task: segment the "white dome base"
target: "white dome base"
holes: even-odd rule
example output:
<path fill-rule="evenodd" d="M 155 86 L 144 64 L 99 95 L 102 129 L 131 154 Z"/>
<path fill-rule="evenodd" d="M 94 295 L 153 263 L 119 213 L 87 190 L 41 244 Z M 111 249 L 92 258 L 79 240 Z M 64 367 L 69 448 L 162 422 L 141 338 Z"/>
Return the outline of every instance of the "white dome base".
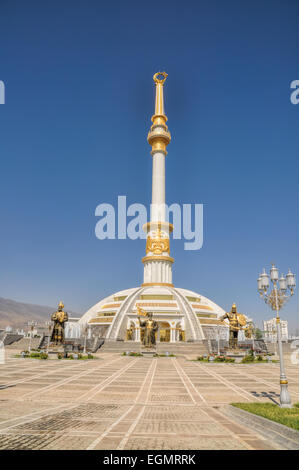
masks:
<path fill-rule="evenodd" d="M 118 292 L 103 299 L 87 311 L 80 320 L 80 324 L 88 324 L 98 331 L 99 336 L 111 341 L 128 340 L 135 342 L 140 342 L 140 331 L 137 312 L 136 303 L 144 310 L 153 313 L 154 319 L 160 324 L 156 342 L 168 342 L 201 341 L 212 337 L 216 328 L 220 323 L 219 317 L 225 313 L 223 309 L 210 300 L 197 293 L 185 289 L 168 286 L 152 285 L 154 286 L 143 286 Z"/>

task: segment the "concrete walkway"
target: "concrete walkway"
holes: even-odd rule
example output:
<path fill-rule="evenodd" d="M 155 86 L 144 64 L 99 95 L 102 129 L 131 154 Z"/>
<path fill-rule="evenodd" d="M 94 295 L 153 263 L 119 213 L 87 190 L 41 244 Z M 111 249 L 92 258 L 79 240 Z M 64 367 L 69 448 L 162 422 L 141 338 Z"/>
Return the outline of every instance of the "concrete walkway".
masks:
<path fill-rule="evenodd" d="M 240 365 L 234 364 L 210 364 L 187 361 L 182 358 L 142 358 L 126 357 L 109 353 L 100 353 L 97 360 L 86 361 L 17 359 L 9 357 L 4 365 L 0 365 L 0 449 L 170 449 L 277 449 L 281 447 L 236 421 L 234 417 L 225 415 L 224 408 L 229 402 L 277 401 L 279 391 L 279 364 Z M 292 400 L 299 402 L 299 368 L 288 363 L 287 369 Z"/>

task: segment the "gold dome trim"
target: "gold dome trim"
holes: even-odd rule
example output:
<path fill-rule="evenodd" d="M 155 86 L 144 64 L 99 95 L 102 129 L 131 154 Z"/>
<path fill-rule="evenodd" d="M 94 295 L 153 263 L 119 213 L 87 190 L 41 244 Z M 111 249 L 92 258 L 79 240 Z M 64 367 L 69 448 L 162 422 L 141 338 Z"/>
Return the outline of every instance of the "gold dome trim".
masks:
<path fill-rule="evenodd" d="M 140 286 L 142 287 L 159 286 L 175 287 L 174 286 L 172 283 L 164 283 L 154 282 L 152 283 L 144 283 Z"/>

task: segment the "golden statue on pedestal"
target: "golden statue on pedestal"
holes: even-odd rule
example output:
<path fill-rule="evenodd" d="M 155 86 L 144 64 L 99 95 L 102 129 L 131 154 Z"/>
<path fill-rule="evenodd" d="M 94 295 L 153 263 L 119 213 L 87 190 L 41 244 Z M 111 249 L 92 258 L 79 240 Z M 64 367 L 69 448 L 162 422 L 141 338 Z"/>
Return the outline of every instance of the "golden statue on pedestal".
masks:
<path fill-rule="evenodd" d="M 60 302 L 58 306 L 58 310 L 52 314 L 51 319 L 54 323 L 54 324 L 51 336 L 51 342 L 52 342 L 56 345 L 60 345 L 64 343 L 64 325 L 68 320 L 68 313 L 63 311 L 64 306 L 63 302 Z"/>
<path fill-rule="evenodd" d="M 221 321 L 228 319 L 229 321 L 229 347 L 232 349 L 237 349 L 238 345 L 238 334 L 239 330 L 245 330 L 245 335 L 247 330 L 246 326 L 247 322 L 246 317 L 242 314 L 238 313 L 237 310 L 236 304 L 233 304 L 230 312 L 226 313 L 221 317 Z"/>
<path fill-rule="evenodd" d="M 158 329 L 158 323 L 154 320 L 153 319 L 153 314 L 149 312 L 146 312 L 143 310 L 137 305 L 136 305 L 139 317 L 138 317 L 140 328 L 144 329 L 143 341 L 142 342 L 144 347 L 147 348 L 152 348 L 156 345 L 156 341 L 155 334 Z M 142 321 L 139 316 L 142 316 L 147 317 L 146 320 Z"/>

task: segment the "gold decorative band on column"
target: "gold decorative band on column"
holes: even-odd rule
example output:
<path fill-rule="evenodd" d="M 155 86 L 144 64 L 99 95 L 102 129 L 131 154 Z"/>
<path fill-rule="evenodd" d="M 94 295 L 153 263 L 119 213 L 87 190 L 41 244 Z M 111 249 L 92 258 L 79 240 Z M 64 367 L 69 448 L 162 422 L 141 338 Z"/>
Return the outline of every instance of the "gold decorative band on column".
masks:
<path fill-rule="evenodd" d="M 152 221 L 145 224 L 144 224 L 142 228 L 144 232 L 148 232 L 147 233 L 152 230 L 157 230 L 157 229 L 161 230 L 165 230 L 165 231 L 170 233 L 173 231 L 174 227 L 171 223 L 163 221 Z"/>
<path fill-rule="evenodd" d="M 148 261 L 169 261 L 170 263 L 174 263 L 174 258 L 166 256 L 146 256 L 142 258 L 142 262 L 144 263 Z"/>
<path fill-rule="evenodd" d="M 160 114 L 154 114 L 151 118 L 151 120 L 153 123 L 152 127 L 151 125 L 151 130 L 155 128 L 157 126 L 163 126 L 167 132 L 168 130 L 168 126 L 166 125 L 166 121 L 168 120 L 166 115 Z"/>
<path fill-rule="evenodd" d="M 288 384 L 288 381 L 286 380 L 280 380 L 280 384 Z"/>
<path fill-rule="evenodd" d="M 150 153 L 153 157 L 155 153 L 160 152 L 158 153 L 163 153 L 165 157 L 166 157 L 168 153 L 167 151 L 160 148 L 156 149 L 155 149 L 150 152 Z"/>
<path fill-rule="evenodd" d="M 276 321 L 277 324 L 280 323 L 280 317 L 278 317 L 277 316 Z"/>
<path fill-rule="evenodd" d="M 155 282 L 151 282 L 149 283 L 144 283 L 140 286 L 142 287 L 155 286 L 162 286 L 173 287 L 175 286 L 171 283 L 163 283 Z"/>
<path fill-rule="evenodd" d="M 154 130 L 149 132 L 148 135 L 148 139 L 147 137 L 148 142 L 152 147 L 152 152 L 159 151 L 166 152 L 166 148 L 168 144 L 169 144 L 171 139 L 169 131 L 158 129 L 160 130 Z M 158 127 L 157 125 L 154 126 Z"/>

